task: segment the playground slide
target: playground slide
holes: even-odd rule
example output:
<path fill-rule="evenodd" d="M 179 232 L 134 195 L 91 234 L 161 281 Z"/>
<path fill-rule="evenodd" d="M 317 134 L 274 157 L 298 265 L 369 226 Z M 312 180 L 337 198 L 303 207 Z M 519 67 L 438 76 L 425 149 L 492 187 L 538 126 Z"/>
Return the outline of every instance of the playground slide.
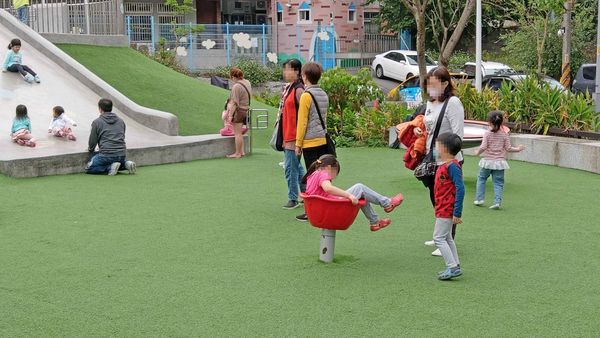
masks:
<path fill-rule="evenodd" d="M 3 60 L 4 54 L 11 39 L 20 38 L 22 42 L 23 62 L 40 75 L 41 83 L 28 84 L 19 74 L 8 72 L 0 74 L 0 161 L 4 164 L 8 161 L 49 157 L 72 154 L 85 154 L 92 121 L 99 116 L 97 105 L 100 95 L 68 72 L 58 63 L 53 61 L 42 52 L 32 46 L 32 41 L 28 41 L 27 37 L 16 35 L 4 18 L 0 16 L 0 56 Z M 200 158 L 221 157 L 229 150 L 232 140 L 213 135 L 195 136 L 170 136 L 153 129 L 136 121 L 116 108 L 114 111 L 125 121 L 127 127 L 126 138 L 128 149 L 159 148 L 167 148 L 174 145 L 181 145 L 180 149 L 165 149 L 165 152 L 182 151 L 189 152 L 178 157 L 171 154 L 160 154 L 146 164 L 175 162 Z M 32 134 L 38 142 L 35 148 L 20 146 L 12 142 L 9 135 L 16 108 L 20 103 L 27 106 L 32 125 Z M 53 136 L 46 131 L 52 118 L 52 108 L 57 105 L 64 107 L 67 115 L 77 123 L 74 132 L 77 137 L 75 142 Z M 172 115 L 137 106 L 131 101 L 130 105 L 150 112 L 148 124 L 161 120 L 174 119 L 176 127 L 177 120 Z M 189 155 L 191 146 L 209 142 L 213 148 L 208 150 L 210 157 L 205 154 Z M 54 173 L 33 172 L 22 176 L 36 176 Z M 83 169 L 71 168 L 56 173 L 78 172 Z M 7 173 L 7 165 L 2 165 L 0 169 Z M 122 95 L 112 88 L 108 88 L 118 95 Z M 98 80 L 91 72 L 89 78 L 93 77 Z M 202 152 L 201 148 L 194 151 Z M 107 86 L 103 81 L 102 85 Z"/>

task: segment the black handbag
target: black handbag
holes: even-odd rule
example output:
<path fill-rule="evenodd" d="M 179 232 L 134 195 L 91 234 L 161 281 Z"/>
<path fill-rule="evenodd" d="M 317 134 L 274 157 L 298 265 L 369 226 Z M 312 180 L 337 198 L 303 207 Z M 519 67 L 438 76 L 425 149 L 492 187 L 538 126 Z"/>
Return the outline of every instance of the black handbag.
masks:
<path fill-rule="evenodd" d="M 320 109 L 316 100 L 312 93 L 311 94 L 308 90 L 304 92 L 306 92 L 310 95 L 317 111 L 322 127 L 325 132 L 326 146 L 327 146 L 326 153 L 329 154 L 336 156 L 336 144 L 334 140 L 332 139 L 327 131 L 326 126 L 323 119 L 321 114 Z"/>
<path fill-rule="evenodd" d="M 424 184 L 429 181 L 434 177 L 437 169 L 437 162 L 435 156 L 433 155 L 433 151 L 435 147 L 436 140 L 438 136 L 445 113 L 447 105 L 449 100 L 446 100 L 438 117 L 431 144 L 431 148 L 427 155 L 423 159 L 421 163 L 415 168 L 414 172 L 414 176 L 419 180 L 424 182 Z"/>

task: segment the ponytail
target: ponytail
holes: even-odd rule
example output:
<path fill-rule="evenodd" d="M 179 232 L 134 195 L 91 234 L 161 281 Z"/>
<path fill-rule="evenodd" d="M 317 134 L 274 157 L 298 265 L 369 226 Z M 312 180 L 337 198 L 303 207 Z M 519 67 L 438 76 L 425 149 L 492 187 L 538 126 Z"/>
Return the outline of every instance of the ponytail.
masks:
<path fill-rule="evenodd" d="M 330 154 L 325 154 L 320 157 L 309 166 L 306 173 L 302 179 L 302 184 L 306 184 L 309 176 L 317 170 L 323 167 L 330 166 L 337 168 L 337 172 L 340 173 L 341 167 L 335 156 Z"/>
<path fill-rule="evenodd" d="M 15 38 L 13 39 L 12 39 L 8 46 L 8 48 L 9 50 L 13 48 L 15 46 L 21 46 L 21 42 L 20 39 Z"/>
<path fill-rule="evenodd" d="M 491 111 L 488 115 L 488 121 L 493 127 L 491 131 L 495 133 L 499 131 L 503 123 L 504 119 L 503 117 L 504 113 L 500 111 Z"/>

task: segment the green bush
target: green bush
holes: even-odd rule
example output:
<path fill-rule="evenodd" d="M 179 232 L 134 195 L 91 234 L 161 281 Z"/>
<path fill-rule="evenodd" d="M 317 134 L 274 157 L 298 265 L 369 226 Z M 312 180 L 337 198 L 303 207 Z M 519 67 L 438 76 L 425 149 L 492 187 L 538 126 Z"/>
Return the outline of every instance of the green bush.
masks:
<path fill-rule="evenodd" d="M 540 83 L 535 77 L 531 76 L 512 87 L 506 83 L 496 92 L 486 89 L 479 93 L 468 84 L 462 84 L 457 87 L 457 94 L 461 99 L 465 109 L 465 115 L 467 119 L 486 120 L 488 111 L 497 109 L 508 113 L 510 122 L 521 123 L 533 127 L 536 133 L 547 134 L 550 127 L 554 127 L 566 130 L 595 131 L 599 129 L 600 125 L 594 110 L 592 99 L 589 95 L 575 94 L 552 88 L 546 83 Z"/>
<path fill-rule="evenodd" d="M 176 55 L 176 51 L 173 49 L 168 49 L 166 45 L 166 41 L 164 38 L 160 38 L 156 47 L 154 54 L 150 53 L 150 52 L 146 46 L 140 46 L 135 49 L 152 59 L 178 72 L 186 75 L 190 75 L 188 69 L 180 64 L 177 59 Z"/>
<path fill-rule="evenodd" d="M 252 85 L 260 85 L 270 81 L 278 81 L 282 80 L 282 67 L 279 65 L 266 66 L 252 58 L 242 57 L 235 62 L 232 66 L 221 66 L 216 68 L 211 74 L 225 78 L 229 78 L 229 73 L 232 67 L 238 67 L 244 72 L 244 78 L 251 82 Z"/>
<path fill-rule="evenodd" d="M 274 92 L 264 91 L 259 93 L 259 94 L 254 96 L 254 100 L 264 103 L 273 107 L 279 107 L 280 99 L 281 99 L 281 95 L 282 94 Z"/>

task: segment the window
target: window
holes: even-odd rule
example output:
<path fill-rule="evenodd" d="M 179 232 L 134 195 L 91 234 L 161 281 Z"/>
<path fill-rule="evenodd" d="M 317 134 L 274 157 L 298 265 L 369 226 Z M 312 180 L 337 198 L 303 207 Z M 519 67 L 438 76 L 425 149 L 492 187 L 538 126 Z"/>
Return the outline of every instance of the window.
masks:
<path fill-rule="evenodd" d="M 596 66 L 584 66 L 582 73 L 584 79 L 587 80 L 595 80 L 596 74 Z"/>
<path fill-rule="evenodd" d="M 380 27 L 376 22 L 377 17 L 379 16 L 379 12 L 364 12 L 363 16 L 365 33 L 368 34 L 380 34 Z"/>
<path fill-rule="evenodd" d="M 397 53 L 393 52 L 386 54 L 384 57 L 391 60 L 396 61 L 397 57 Z"/>
<path fill-rule="evenodd" d="M 281 3 L 277 2 L 276 4 L 277 12 L 277 22 L 279 23 L 283 23 L 283 5 L 282 7 Z"/>
<path fill-rule="evenodd" d="M 234 4 L 234 8 L 237 9 L 242 9 L 242 3 L 240 2 L 235 2 Z"/>
<path fill-rule="evenodd" d="M 349 5 L 348 12 L 348 22 L 352 22 L 355 23 L 356 21 L 356 7 L 354 3 L 352 3 Z"/>
<path fill-rule="evenodd" d="M 304 2 L 300 5 L 299 10 L 299 22 L 311 22 L 311 15 L 310 6 L 305 2 Z"/>

